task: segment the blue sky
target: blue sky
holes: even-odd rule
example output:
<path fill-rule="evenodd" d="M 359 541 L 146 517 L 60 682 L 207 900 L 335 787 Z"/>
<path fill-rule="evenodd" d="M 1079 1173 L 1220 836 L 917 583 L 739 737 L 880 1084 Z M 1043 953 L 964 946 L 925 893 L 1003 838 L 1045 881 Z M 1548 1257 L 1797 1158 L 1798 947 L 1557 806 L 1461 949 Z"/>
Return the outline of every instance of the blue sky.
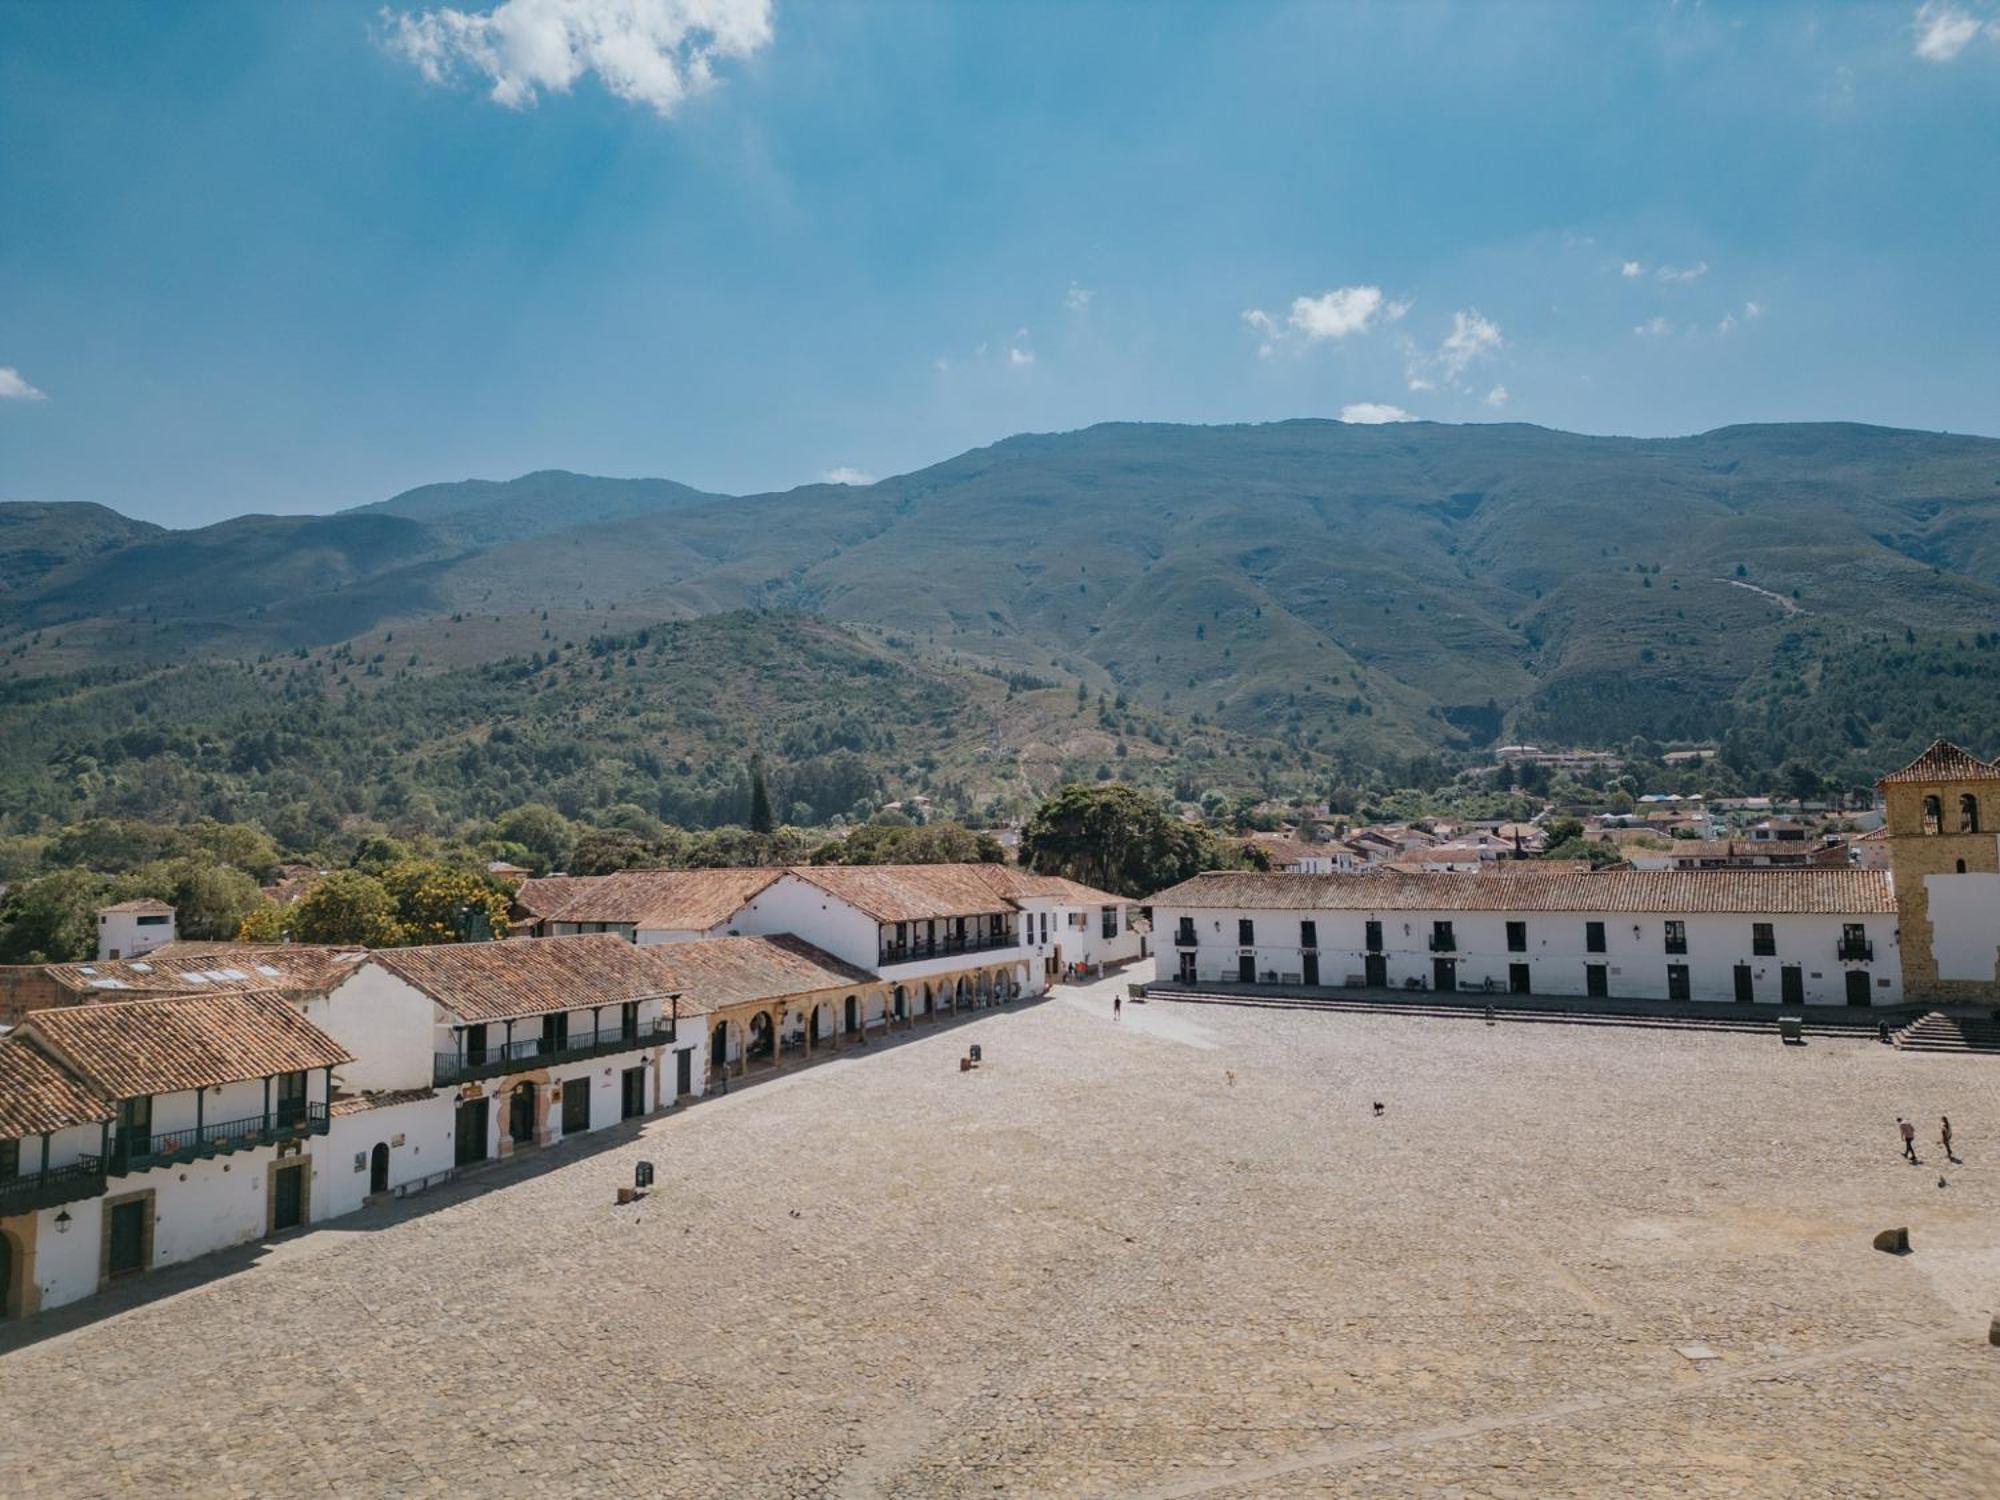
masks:
<path fill-rule="evenodd" d="M 1999 434 L 2000 3 L 1605 5 L 760 4 L 760 0 L 523 0 L 447 13 L 407 4 L 0 5 L 0 500 L 95 500 L 168 524 L 364 503 L 421 482 L 561 467 L 744 492 L 911 469 L 1012 433 L 1124 419 L 1227 423 L 1310 415 L 1525 421 L 1593 433 L 1678 434 L 1739 421 L 1836 418 Z"/>

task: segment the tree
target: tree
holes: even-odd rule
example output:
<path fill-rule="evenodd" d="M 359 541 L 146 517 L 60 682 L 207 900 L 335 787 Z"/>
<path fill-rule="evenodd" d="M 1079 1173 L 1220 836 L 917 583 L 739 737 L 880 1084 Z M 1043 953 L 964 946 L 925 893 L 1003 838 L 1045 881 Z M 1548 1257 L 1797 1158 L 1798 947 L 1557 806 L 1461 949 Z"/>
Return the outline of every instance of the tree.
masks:
<path fill-rule="evenodd" d="M 1781 774 L 1788 795 L 1795 801 L 1803 803 L 1819 795 L 1823 786 L 1822 778 L 1815 768 L 1801 760 L 1793 760 L 1786 764 Z"/>
<path fill-rule="evenodd" d="M 855 829 L 844 838 L 831 840 L 815 851 L 811 860 L 816 864 L 852 864 L 1004 863 L 1007 855 L 997 840 L 990 833 L 970 831 L 961 824 L 946 821 L 914 827 L 870 823 Z"/>
<path fill-rule="evenodd" d="M 177 935 L 190 940 L 219 941 L 234 938 L 248 915 L 266 902 L 256 882 L 240 869 L 205 856 L 193 855 L 151 866 L 122 884 L 130 895 L 153 896 L 175 907 Z"/>
<path fill-rule="evenodd" d="M 481 874 L 435 861 L 405 860 L 382 872 L 380 884 L 393 902 L 395 911 L 395 942 L 406 945 L 435 944 L 506 937 L 508 900 Z"/>
<path fill-rule="evenodd" d="M 1038 873 L 1061 875 L 1125 896 L 1145 896 L 1207 869 L 1242 867 L 1248 862 L 1244 851 L 1174 817 L 1160 801 L 1119 784 L 1089 786 L 1069 784 L 1038 806 L 1023 832 L 1022 862 Z"/>
<path fill-rule="evenodd" d="M 15 963 L 73 962 L 94 957 L 97 949 L 97 912 L 109 895 L 109 882 L 88 870 L 69 868 L 13 887 L 0 914 L 0 961 Z"/>
<path fill-rule="evenodd" d="M 357 944 L 370 947 L 395 946 L 399 936 L 395 903 L 380 879 L 359 871 L 342 869 L 322 877 L 301 894 L 289 910 L 289 934 L 296 942 L 328 944 Z"/>
<path fill-rule="evenodd" d="M 527 803 L 503 813 L 493 824 L 493 837 L 520 845 L 528 851 L 531 865 L 540 873 L 563 867 L 575 837 L 575 831 L 569 820 L 554 808 L 542 803 Z"/>
<path fill-rule="evenodd" d="M 749 827 L 754 834 L 769 835 L 776 827 L 761 754 L 753 753 L 750 763 L 751 786 L 749 816 Z"/>
<path fill-rule="evenodd" d="M 587 830 L 578 836 L 567 867 L 570 873 L 584 876 L 610 874 L 649 863 L 651 849 L 646 838 L 623 828 L 600 828 Z"/>
<path fill-rule="evenodd" d="M 246 914 L 235 935 L 237 942 L 260 944 L 274 944 L 286 941 L 289 935 L 292 907 L 267 903 Z"/>

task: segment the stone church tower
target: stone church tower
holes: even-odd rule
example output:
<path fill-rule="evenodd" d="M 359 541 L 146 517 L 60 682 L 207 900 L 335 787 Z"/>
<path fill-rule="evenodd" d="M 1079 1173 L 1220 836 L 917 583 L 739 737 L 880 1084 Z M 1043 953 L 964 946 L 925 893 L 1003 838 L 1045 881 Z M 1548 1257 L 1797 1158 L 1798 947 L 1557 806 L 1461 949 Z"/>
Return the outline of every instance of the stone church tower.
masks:
<path fill-rule="evenodd" d="M 1898 909 L 1905 995 L 1915 1001 L 2000 1001 L 2000 763 L 1988 763 L 1941 739 L 1908 766 L 1881 779 L 1877 788 L 1885 797 L 1887 838 Z"/>

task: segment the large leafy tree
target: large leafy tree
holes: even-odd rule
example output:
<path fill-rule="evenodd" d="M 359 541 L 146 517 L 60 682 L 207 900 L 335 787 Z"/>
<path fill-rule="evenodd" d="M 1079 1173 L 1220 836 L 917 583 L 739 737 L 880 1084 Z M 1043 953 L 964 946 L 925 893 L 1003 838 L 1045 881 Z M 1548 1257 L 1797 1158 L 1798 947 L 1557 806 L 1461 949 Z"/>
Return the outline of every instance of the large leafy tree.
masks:
<path fill-rule="evenodd" d="M 505 896 L 482 875 L 435 861 L 405 860 L 385 870 L 379 880 L 396 906 L 396 941 L 409 946 L 506 937 L 508 904 Z"/>
<path fill-rule="evenodd" d="M 554 808 L 542 803 L 526 803 L 500 815 L 493 824 L 493 837 L 520 845 L 530 853 L 536 870 L 542 872 L 563 867 L 575 838 L 575 830 L 570 821 Z"/>
<path fill-rule="evenodd" d="M 970 830 L 953 821 L 919 826 L 868 824 L 822 846 L 813 855 L 814 864 L 854 864 L 1003 863 L 1007 855 L 992 834 Z"/>
<path fill-rule="evenodd" d="M 309 943 L 393 946 L 400 940 L 395 902 L 380 879 L 353 869 L 330 873 L 306 889 L 288 910 L 286 928 L 292 940 Z"/>
<path fill-rule="evenodd" d="M 1160 801 L 1122 785 L 1087 786 L 1072 784 L 1063 787 L 1040 805 L 1026 826 L 1022 841 L 1022 862 L 1038 873 L 1062 875 L 1124 896 L 1143 897 L 1208 869 L 1242 867 L 1252 862 L 1242 846 L 1217 839 L 1202 828 L 1180 821 Z"/>
<path fill-rule="evenodd" d="M 4 908 L 0 908 L 0 961 L 18 963 L 71 962 L 95 956 L 97 935 L 96 912 L 110 894 L 109 882 L 87 870 L 69 869 L 25 882 L 10 890 Z"/>
<path fill-rule="evenodd" d="M 224 940 L 234 937 L 250 914 L 267 903 L 254 879 L 240 869 L 197 854 L 151 866 L 124 883 L 132 895 L 151 895 L 175 907 L 177 935 L 196 940 Z"/>

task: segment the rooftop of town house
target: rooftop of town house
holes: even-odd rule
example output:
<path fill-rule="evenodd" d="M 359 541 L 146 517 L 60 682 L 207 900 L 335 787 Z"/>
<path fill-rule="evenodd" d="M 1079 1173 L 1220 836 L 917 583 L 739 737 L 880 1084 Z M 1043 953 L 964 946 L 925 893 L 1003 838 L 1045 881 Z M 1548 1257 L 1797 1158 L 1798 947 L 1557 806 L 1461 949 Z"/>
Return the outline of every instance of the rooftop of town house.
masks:
<path fill-rule="evenodd" d="M 1060 876 L 1039 874 L 1011 865 L 979 863 L 959 867 L 971 871 L 997 893 L 1010 899 L 1050 899 L 1072 905 L 1101 906 L 1130 904 L 1130 899 Z"/>
<path fill-rule="evenodd" d="M 601 876 L 578 876 L 565 874 L 528 878 L 516 889 L 511 899 L 513 908 L 534 917 L 543 918 L 595 882 L 608 878 Z"/>
<path fill-rule="evenodd" d="M 411 985 L 461 1021 L 480 1023 L 668 997 L 674 987 L 654 955 L 665 950 L 634 944 L 617 935 L 605 933 L 522 941 L 452 944 L 375 950 L 367 962 Z"/>
<path fill-rule="evenodd" d="M 113 1105 L 25 1037 L 11 1034 L 0 1037 L 0 1139 L 28 1137 L 58 1131 L 74 1125 L 96 1123 L 114 1118 Z"/>
<path fill-rule="evenodd" d="M 599 877 L 563 877 L 567 889 L 560 894 L 540 889 L 549 881 L 529 881 L 515 900 L 547 921 L 576 924 L 617 924 L 652 930 L 703 931 L 725 922 L 784 873 L 781 868 L 749 867 L 681 870 L 657 869 L 623 871 Z"/>
<path fill-rule="evenodd" d="M 791 873 L 880 922 L 913 922 L 995 914 L 1016 910 L 1012 899 L 996 890 L 980 872 L 985 866 L 964 864 L 857 865 L 794 866 Z"/>
<path fill-rule="evenodd" d="M 1893 913 L 1896 909 L 1888 872 L 1856 869 L 1759 868 L 1728 870 L 1607 871 L 1545 875 L 1519 874 L 1500 883 L 1476 874 L 1317 874 L 1207 872 L 1152 897 L 1154 909 L 1564 912 L 1654 914 L 1860 915 Z"/>
<path fill-rule="evenodd" d="M 439 1096 L 433 1087 L 373 1091 L 356 1094 L 336 1094 L 329 1107 L 331 1116 L 344 1116 L 407 1104 L 435 1100 Z"/>
<path fill-rule="evenodd" d="M 1879 779 L 1876 786 L 1918 783 L 1978 780 L 2000 780 L 2000 763 L 1986 763 L 1954 743 L 1939 739 L 1908 765 Z"/>
<path fill-rule="evenodd" d="M 111 1100 L 209 1087 L 236 1081 L 336 1066 L 353 1061 L 352 1054 L 306 1019 L 295 1004 L 278 992 L 164 996 L 32 1011 L 14 1035 L 30 1037 L 98 1093 Z"/>
<path fill-rule="evenodd" d="M 683 1016 L 792 995 L 876 983 L 876 977 L 795 936 L 782 934 L 769 936 L 740 936 L 643 948 L 664 984 L 681 995 L 680 1012 Z"/>
<path fill-rule="evenodd" d="M 152 898 L 138 898 L 105 906 L 98 909 L 98 914 L 174 915 L 175 908 L 166 902 Z"/>
<path fill-rule="evenodd" d="M 46 966 L 47 975 L 59 986 L 91 999 L 122 993 L 201 993 L 258 991 L 323 992 L 341 980 L 367 953 L 362 948 L 313 945 L 174 943 L 155 949 L 141 957 Z"/>

